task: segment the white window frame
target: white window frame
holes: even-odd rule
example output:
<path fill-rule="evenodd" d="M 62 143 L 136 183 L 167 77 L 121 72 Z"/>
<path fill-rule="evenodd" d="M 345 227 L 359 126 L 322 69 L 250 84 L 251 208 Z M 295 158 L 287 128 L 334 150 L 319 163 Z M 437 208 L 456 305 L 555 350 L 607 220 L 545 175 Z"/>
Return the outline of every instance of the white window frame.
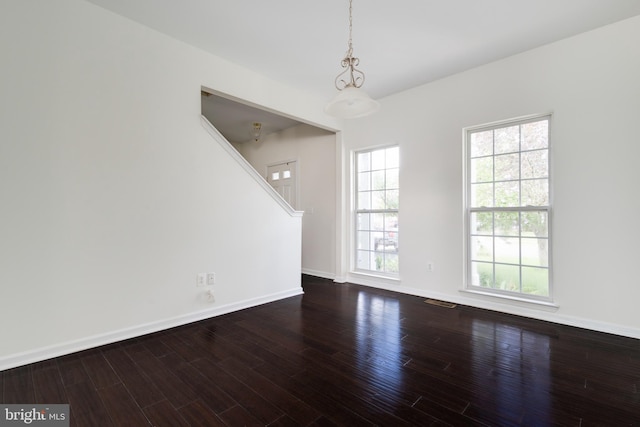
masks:
<path fill-rule="evenodd" d="M 552 117 L 551 113 L 545 113 L 465 128 L 463 132 L 464 174 L 464 267 L 465 271 L 464 278 L 464 287 L 466 291 L 490 295 L 514 300 L 538 303 L 545 305 L 553 305 L 552 226 L 552 134 Z M 470 143 L 472 134 L 480 132 L 505 128 L 534 122 L 547 120 L 548 126 L 547 152 L 548 160 L 548 205 L 542 206 L 488 207 L 471 207 L 471 201 L 472 194 L 471 187 L 471 160 Z M 477 285 L 473 285 L 472 252 L 472 240 L 471 219 L 473 212 L 533 212 L 541 211 L 546 213 L 547 221 L 547 236 L 548 262 L 546 267 L 548 280 L 548 292 L 547 296 L 529 294 L 522 291 L 522 267 L 527 265 L 522 263 L 522 257 L 518 263 L 520 274 L 520 291 L 511 291 Z M 495 276 L 495 268 L 502 263 L 496 262 L 495 257 L 491 263 Z M 520 185 L 524 180 L 520 176 L 516 181 Z M 493 175 L 491 183 L 500 182 Z M 527 151 L 519 149 L 517 153 L 522 153 Z M 495 157 L 495 152 L 490 156 Z M 493 226 L 495 234 L 495 222 Z"/>
<path fill-rule="evenodd" d="M 352 249 L 352 266 L 351 271 L 356 273 L 374 276 L 378 276 L 390 279 L 399 279 L 400 275 L 399 262 L 399 244 L 396 248 L 395 255 L 398 260 L 398 272 L 383 271 L 372 269 L 366 269 L 358 266 L 358 253 L 359 249 L 358 245 L 359 241 L 358 236 L 358 215 L 363 213 L 366 214 L 395 214 L 398 219 L 398 223 L 395 230 L 397 240 L 399 243 L 399 204 L 397 209 L 361 209 L 358 205 L 359 188 L 358 165 L 358 154 L 371 153 L 392 148 L 398 148 L 398 157 L 400 148 L 398 144 L 391 144 L 389 145 L 379 146 L 360 149 L 352 151 L 353 189 L 352 193 L 353 195 L 352 204 L 353 202 L 352 229 L 353 242 Z M 398 177 L 398 192 L 400 186 Z M 385 164 L 385 171 L 388 169 Z M 398 172 L 400 167 L 398 164 Z M 375 247 L 373 252 L 376 252 Z M 385 189 L 387 189 L 386 182 Z"/>

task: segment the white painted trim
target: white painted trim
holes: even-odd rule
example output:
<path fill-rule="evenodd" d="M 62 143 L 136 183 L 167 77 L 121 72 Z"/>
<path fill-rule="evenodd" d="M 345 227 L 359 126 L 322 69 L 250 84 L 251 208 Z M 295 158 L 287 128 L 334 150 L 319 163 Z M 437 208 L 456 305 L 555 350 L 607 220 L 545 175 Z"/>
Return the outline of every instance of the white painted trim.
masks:
<path fill-rule="evenodd" d="M 102 334 L 92 336 L 11 355 L 0 358 L 0 371 L 69 354 L 88 349 L 168 329 L 215 317 L 229 313 L 275 301 L 303 294 L 302 288 L 298 287 L 292 289 L 213 308 L 208 309 L 159 321 L 153 322 Z"/>
<path fill-rule="evenodd" d="M 594 321 L 589 319 L 557 314 L 558 306 L 537 305 L 533 306 L 530 302 L 524 302 L 512 301 L 508 304 L 492 301 L 495 297 L 474 294 L 475 298 L 461 294 L 457 297 L 437 292 L 425 291 L 400 285 L 394 285 L 390 286 L 381 282 L 353 276 L 349 276 L 350 283 L 422 297 L 435 299 L 487 310 L 545 321 L 553 323 L 633 338 L 640 339 L 640 328 L 631 328 L 626 326 L 604 322 Z M 464 292 L 470 295 L 472 293 Z"/>
<path fill-rule="evenodd" d="M 335 134 L 335 154 L 336 160 L 335 183 L 335 228 L 334 232 L 335 246 L 335 272 L 336 278 L 333 280 L 339 283 L 345 283 L 349 265 L 348 236 L 347 230 L 350 228 L 347 223 L 350 217 L 348 211 L 347 195 L 352 193 L 347 191 L 347 176 L 346 172 L 348 156 L 346 155 L 343 140 L 343 135 L 341 131 Z"/>
<path fill-rule="evenodd" d="M 549 307 L 554 309 L 558 309 L 559 305 L 546 300 L 539 300 L 522 297 L 505 293 L 488 292 L 484 292 L 480 290 L 475 289 L 460 289 L 459 292 L 466 293 L 491 297 L 494 298 L 498 298 L 506 300 L 514 301 L 527 304 Z"/>
<path fill-rule="evenodd" d="M 311 276 L 323 278 L 331 280 L 335 280 L 336 276 L 332 273 L 315 270 L 310 269 L 302 268 L 302 274 L 310 275 Z"/>
<path fill-rule="evenodd" d="M 201 121 L 202 125 L 213 138 L 227 152 L 258 184 L 262 186 L 267 193 L 292 217 L 303 217 L 303 211 L 294 210 L 271 185 L 269 185 L 266 181 L 253 167 L 224 137 L 204 116 L 201 116 Z"/>
<path fill-rule="evenodd" d="M 374 287 L 389 286 L 389 290 L 395 290 L 401 283 L 400 276 L 396 277 L 377 274 L 363 270 L 351 271 L 347 276 L 347 281 L 350 282 L 364 285 Z"/>

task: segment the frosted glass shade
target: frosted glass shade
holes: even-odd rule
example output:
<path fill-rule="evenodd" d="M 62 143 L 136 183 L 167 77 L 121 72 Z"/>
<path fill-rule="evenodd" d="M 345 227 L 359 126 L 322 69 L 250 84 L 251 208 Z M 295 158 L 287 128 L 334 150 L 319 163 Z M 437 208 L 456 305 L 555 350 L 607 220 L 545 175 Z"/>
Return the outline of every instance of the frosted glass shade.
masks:
<path fill-rule="evenodd" d="M 368 96 L 362 89 L 351 86 L 347 86 L 339 92 L 337 96 L 329 103 L 325 106 L 324 111 L 328 114 L 338 118 L 348 119 L 362 117 L 373 113 L 379 110 L 380 104 Z"/>

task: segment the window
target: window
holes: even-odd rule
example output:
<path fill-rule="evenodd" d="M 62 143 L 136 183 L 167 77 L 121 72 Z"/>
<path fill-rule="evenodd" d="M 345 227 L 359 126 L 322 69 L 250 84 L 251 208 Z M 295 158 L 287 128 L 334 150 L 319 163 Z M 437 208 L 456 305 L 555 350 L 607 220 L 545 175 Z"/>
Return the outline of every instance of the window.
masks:
<path fill-rule="evenodd" d="M 549 249 L 550 234 L 549 149 L 549 115 L 519 121 L 515 121 L 479 128 L 468 129 L 466 133 L 466 163 L 467 189 L 466 193 L 467 219 L 467 289 L 521 297 L 533 300 L 551 300 Z"/>
<path fill-rule="evenodd" d="M 355 228 L 356 270 L 371 272 L 378 274 L 397 276 L 399 272 L 399 260 L 398 256 L 399 246 L 398 232 L 399 184 L 399 146 L 357 152 L 355 160 L 356 209 Z"/>

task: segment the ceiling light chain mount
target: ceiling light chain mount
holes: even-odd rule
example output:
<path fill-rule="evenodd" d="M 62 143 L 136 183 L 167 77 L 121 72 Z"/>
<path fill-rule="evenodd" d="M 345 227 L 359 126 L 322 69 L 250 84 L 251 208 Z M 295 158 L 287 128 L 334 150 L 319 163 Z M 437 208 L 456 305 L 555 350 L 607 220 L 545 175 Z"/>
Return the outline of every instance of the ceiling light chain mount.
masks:
<path fill-rule="evenodd" d="M 350 86 L 359 88 L 363 85 L 365 78 L 364 72 L 356 68 L 359 64 L 359 58 L 352 57 L 352 51 L 350 50 L 345 58 L 341 62 L 342 67 L 346 69 L 335 78 L 335 85 L 338 90 L 342 90 Z M 348 82 L 342 77 L 347 73 L 349 73 L 349 80 Z"/>
<path fill-rule="evenodd" d="M 326 113 L 336 117 L 345 119 L 361 117 L 371 114 L 377 111 L 380 107 L 378 102 L 370 98 L 361 88 L 365 80 L 365 74 L 356 67 L 359 65 L 359 58 L 354 57 L 353 53 L 352 32 L 353 25 L 352 10 L 352 0 L 349 0 L 349 30 L 348 49 L 344 57 L 341 62 L 341 66 L 345 69 L 335 78 L 335 86 L 340 92 L 325 108 Z"/>
<path fill-rule="evenodd" d="M 252 127 L 251 134 L 252 138 L 255 142 L 259 141 L 261 137 L 262 127 L 262 123 L 258 122 L 253 122 Z"/>
<path fill-rule="evenodd" d="M 336 77 L 335 81 L 335 85 L 338 90 L 342 90 L 348 86 L 352 86 L 359 88 L 364 84 L 365 76 L 364 72 L 356 68 L 359 64 L 359 59 L 353 56 L 352 30 L 353 26 L 352 11 L 352 0 L 349 1 L 349 30 L 348 49 L 344 57 L 341 62 L 341 65 L 345 70 Z M 342 78 L 348 72 L 349 82 Z"/>

